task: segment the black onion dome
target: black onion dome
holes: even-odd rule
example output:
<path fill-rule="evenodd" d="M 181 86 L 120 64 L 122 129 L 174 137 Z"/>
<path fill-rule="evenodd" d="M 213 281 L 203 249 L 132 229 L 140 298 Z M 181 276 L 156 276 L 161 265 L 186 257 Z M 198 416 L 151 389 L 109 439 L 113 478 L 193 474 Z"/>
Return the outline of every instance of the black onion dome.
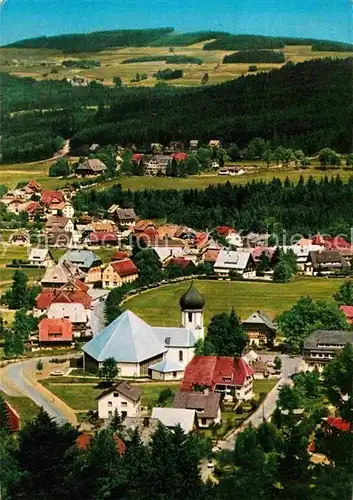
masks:
<path fill-rule="evenodd" d="M 189 289 L 184 293 L 180 299 L 179 303 L 182 310 L 198 310 L 203 309 L 205 302 L 202 296 L 194 286 L 192 282 Z"/>

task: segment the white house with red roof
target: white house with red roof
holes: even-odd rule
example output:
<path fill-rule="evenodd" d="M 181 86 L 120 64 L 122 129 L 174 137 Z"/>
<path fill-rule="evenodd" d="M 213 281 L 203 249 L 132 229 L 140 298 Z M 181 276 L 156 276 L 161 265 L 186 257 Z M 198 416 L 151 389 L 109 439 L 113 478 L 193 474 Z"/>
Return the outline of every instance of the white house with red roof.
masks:
<path fill-rule="evenodd" d="M 239 358 L 215 356 L 195 356 L 186 367 L 181 387 L 181 391 L 191 392 L 197 387 L 211 391 L 224 393 L 226 398 L 230 399 L 234 397 L 238 400 L 250 400 L 253 396 L 253 383 L 254 371 L 243 359 Z"/>
<path fill-rule="evenodd" d="M 59 345 L 71 345 L 73 338 L 73 333 L 72 324 L 70 320 L 62 318 L 43 318 L 39 324 L 39 343 L 46 346 L 58 344 Z"/>

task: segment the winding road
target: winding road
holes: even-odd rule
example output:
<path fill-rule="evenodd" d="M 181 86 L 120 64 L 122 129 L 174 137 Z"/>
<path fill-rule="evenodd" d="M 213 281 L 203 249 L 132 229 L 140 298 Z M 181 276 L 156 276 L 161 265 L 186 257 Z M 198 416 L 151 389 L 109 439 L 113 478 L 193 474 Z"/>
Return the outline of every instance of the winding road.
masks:
<path fill-rule="evenodd" d="M 55 397 L 51 396 L 49 392 L 44 389 L 40 384 L 35 382 L 34 378 L 30 376 L 31 372 L 35 373 L 35 367 L 38 359 L 32 359 L 7 365 L 1 372 L 0 385 L 0 389 L 8 395 L 11 396 L 24 396 L 29 398 L 34 401 L 37 405 L 42 407 L 53 419 L 59 423 L 65 423 L 69 421 L 67 413 L 61 406 Z M 41 358 L 44 360 L 50 358 Z"/>

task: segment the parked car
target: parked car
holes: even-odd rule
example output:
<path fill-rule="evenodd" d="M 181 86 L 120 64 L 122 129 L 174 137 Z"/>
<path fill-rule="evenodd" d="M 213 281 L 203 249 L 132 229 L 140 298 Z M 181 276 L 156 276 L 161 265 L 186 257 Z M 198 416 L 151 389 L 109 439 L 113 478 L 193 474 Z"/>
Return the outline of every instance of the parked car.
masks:
<path fill-rule="evenodd" d="M 50 376 L 63 376 L 64 374 L 63 372 L 59 370 L 55 370 L 55 371 L 50 372 Z"/>

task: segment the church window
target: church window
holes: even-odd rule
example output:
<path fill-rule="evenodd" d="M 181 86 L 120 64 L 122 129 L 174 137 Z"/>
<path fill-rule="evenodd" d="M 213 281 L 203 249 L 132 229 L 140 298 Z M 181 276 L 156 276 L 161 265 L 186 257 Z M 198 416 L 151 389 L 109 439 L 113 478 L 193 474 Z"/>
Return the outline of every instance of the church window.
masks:
<path fill-rule="evenodd" d="M 183 352 L 181 349 L 179 352 L 179 362 L 182 362 L 183 360 Z"/>
<path fill-rule="evenodd" d="M 190 312 L 188 312 L 188 321 L 191 322 L 192 320 L 192 313 Z"/>

